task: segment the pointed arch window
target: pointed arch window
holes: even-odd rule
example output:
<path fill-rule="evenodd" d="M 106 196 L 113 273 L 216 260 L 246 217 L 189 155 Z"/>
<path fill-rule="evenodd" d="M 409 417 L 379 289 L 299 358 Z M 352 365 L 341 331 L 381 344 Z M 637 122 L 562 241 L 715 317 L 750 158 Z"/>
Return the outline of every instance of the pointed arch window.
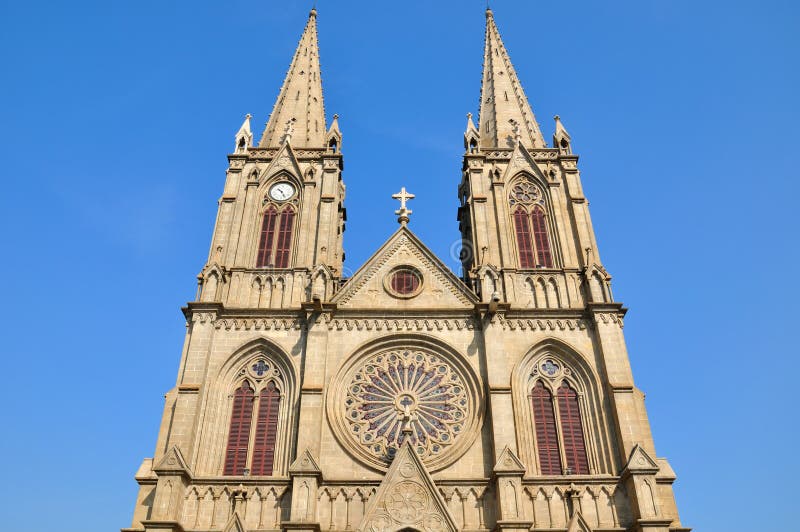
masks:
<path fill-rule="evenodd" d="M 534 268 L 534 256 L 527 213 L 522 207 L 518 207 L 514 214 L 514 220 L 516 235 L 520 264 L 522 268 Z"/>
<path fill-rule="evenodd" d="M 538 205 L 533 208 L 531 215 L 531 220 L 534 240 L 537 256 L 537 264 L 546 268 L 552 268 L 553 264 L 546 224 L 545 215 L 543 209 Z"/>
<path fill-rule="evenodd" d="M 293 414 L 291 407 L 284 404 L 286 398 L 292 394 L 284 372 L 272 359 L 259 357 L 246 364 L 238 373 L 246 375 L 232 394 L 231 416 L 223 467 L 223 476 L 238 476 L 249 474 L 260 476 L 269 476 L 285 473 L 287 454 L 287 439 L 283 436 Z"/>
<path fill-rule="evenodd" d="M 269 204 L 263 215 L 260 234 L 256 265 L 260 268 L 266 267 L 285 268 L 289 266 L 294 227 L 295 211 L 293 205 L 287 205 L 279 210 L 274 204 Z"/>
<path fill-rule="evenodd" d="M 544 196 L 540 189 L 531 181 L 521 181 L 512 187 L 509 201 L 513 211 L 514 226 L 520 265 L 521 268 L 550 268 L 554 266 L 546 216 L 544 208 L 545 202 Z"/>
<path fill-rule="evenodd" d="M 234 393 L 230 426 L 229 430 L 224 469 L 224 475 L 243 475 L 247 458 L 249 439 L 252 417 L 254 391 L 248 381 L 244 381 L 240 387 Z"/>
<path fill-rule="evenodd" d="M 254 449 L 251 472 L 254 475 L 273 475 L 274 458 L 277 439 L 278 416 L 280 405 L 280 393 L 274 382 L 270 381 L 259 395 L 259 405 L 255 433 Z"/>
<path fill-rule="evenodd" d="M 578 397 L 577 393 L 565 380 L 558 389 L 557 393 L 558 401 L 558 407 L 567 466 L 572 474 L 589 474 L 589 470 Z"/>
<path fill-rule="evenodd" d="M 531 398 L 537 446 L 541 473 L 545 475 L 558 475 L 562 474 L 561 460 L 555 418 L 552 393 L 538 380 L 531 393 Z"/>

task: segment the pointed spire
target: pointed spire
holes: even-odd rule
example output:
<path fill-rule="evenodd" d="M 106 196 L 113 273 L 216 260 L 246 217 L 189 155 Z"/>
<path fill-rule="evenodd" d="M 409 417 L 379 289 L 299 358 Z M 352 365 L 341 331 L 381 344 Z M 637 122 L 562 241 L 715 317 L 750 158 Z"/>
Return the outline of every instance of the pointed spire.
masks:
<path fill-rule="evenodd" d="M 473 130 L 476 134 L 478 131 L 473 120 L 473 116 L 472 113 L 467 113 L 467 123 L 466 132 L 468 133 L 473 132 Z"/>
<path fill-rule="evenodd" d="M 332 153 L 339 153 L 341 149 L 342 138 L 342 134 L 339 128 L 338 119 L 339 118 L 338 114 L 334 114 L 332 123 L 326 134 L 326 143 L 328 151 Z"/>
<path fill-rule="evenodd" d="M 320 68 L 316 20 L 316 9 L 312 9 L 303 33 L 274 107 L 259 144 L 260 147 L 278 147 L 286 140 L 287 132 L 292 145 L 296 147 L 311 147 L 320 148 L 324 147 L 326 129 Z"/>
<path fill-rule="evenodd" d="M 253 135 L 251 131 L 250 124 L 251 114 L 248 113 L 245 118 L 243 123 L 235 136 L 235 153 L 240 153 L 245 151 L 253 145 Z"/>
<path fill-rule="evenodd" d="M 527 148 L 544 148 L 546 144 L 499 33 L 491 9 L 486 9 L 486 29 L 484 58 L 479 120 L 479 126 L 482 148 L 507 147 L 514 147 L 518 142 Z"/>
<path fill-rule="evenodd" d="M 555 131 L 553 137 L 553 146 L 559 149 L 563 154 L 571 154 L 571 138 L 561 121 L 559 115 L 554 115 L 555 125 Z"/>
<path fill-rule="evenodd" d="M 467 113 L 467 124 L 464 136 L 464 148 L 469 153 L 475 153 L 479 144 L 480 138 L 479 132 L 473 120 L 472 113 Z"/>
<path fill-rule="evenodd" d="M 339 116 L 338 114 L 334 114 L 332 123 L 328 131 L 328 135 L 335 134 L 341 136 L 341 133 L 339 127 L 338 120 Z"/>

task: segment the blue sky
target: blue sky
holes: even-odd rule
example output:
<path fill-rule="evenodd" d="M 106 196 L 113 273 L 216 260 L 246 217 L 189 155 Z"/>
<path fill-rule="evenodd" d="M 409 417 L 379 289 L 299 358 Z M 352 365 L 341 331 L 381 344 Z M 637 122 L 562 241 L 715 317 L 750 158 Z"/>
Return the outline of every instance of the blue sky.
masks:
<path fill-rule="evenodd" d="M 0 448 L 7 480 L 0 485 L 0 517 L 6 529 L 105 531 L 129 526 L 137 486 L 132 478 L 143 457 L 152 455 L 165 393 L 174 383 L 185 326 L 179 307 L 194 297 L 197 273 L 205 261 L 229 152 L 244 113 L 252 113 L 257 136 L 267 118 L 311 5 L 303 2 L 151 2 L 14 2 L 0 1 L 0 157 L 7 195 L 2 211 L 3 338 Z M 572 135 L 604 263 L 614 278 L 614 295 L 630 308 L 625 330 L 637 385 L 645 391 L 658 454 L 667 457 L 679 476 L 675 489 L 684 524 L 706 532 L 778 529 L 794 518 L 783 492 L 800 470 L 796 456 L 798 429 L 796 312 L 798 297 L 797 147 L 798 101 L 798 9 L 793 2 L 690 1 L 550 2 L 494 0 L 495 18 L 547 139 L 557 112 Z M 347 267 L 355 270 L 396 227 L 390 195 L 404 185 L 414 193 L 412 229 L 454 269 L 450 248 L 458 235 L 455 218 L 465 113 L 477 113 L 485 8 L 483 1 L 335 2 L 319 0 L 319 31 L 326 111 L 340 115 L 348 192 Z"/>

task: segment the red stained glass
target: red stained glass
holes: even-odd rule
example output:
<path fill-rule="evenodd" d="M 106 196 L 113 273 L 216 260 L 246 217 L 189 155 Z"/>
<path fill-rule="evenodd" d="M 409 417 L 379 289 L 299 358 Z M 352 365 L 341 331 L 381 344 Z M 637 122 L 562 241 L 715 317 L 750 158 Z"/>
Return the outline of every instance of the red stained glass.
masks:
<path fill-rule="evenodd" d="M 246 380 L 239 389 L 234 392 L 231 420 L 225 459 L 224 475 L 242 475 L 246 466 L 247 455 L 253 407 L 254 391 Z"/>
<path fill-rule="evenodd" d="M 559 388 L 557 393 L 560 418 L 567 464 L 573 474 L 589 474 L 588 464 L 578 398 L 577 393 L 565 381 Z"/>
<path fill-rule="evenodd" d="M 278 233 L 275 254 L 275 268 L 284 268 L 288 267 L 289 263 L 291 244 L 293 232 L 293 225 L 295 213 L 291 207 L 287 207 L 281 214 L 280 219 L 280 225 Z"/>
<path fill-rule="evenodd" d="M 417 274 L 409 270 L 398 270 L 392 275 L 391 282 L 392 290 L 399 294 L 405 295 L 412 294 L 419 288 L 420 280 Z"/>
<path fill-rule="evenodd" d="M 531 397 L 537 445 L 541 472 L 544 475 L 562 475 L 561 461 L 556 428 L 552 394 L 539 380 L 533 388 Z"/>
<path fill-rule="evenodd" d="M 270 205 L 264 214 L 261 229 L 257 259 L 257 267 L 264 267 L 269 266 L 272 252 L 277 214 L 275 207 Z"/>
<path fill-rule="evenodd" d="M 516 236 L 521 268 L 532 268 L 535 266 L 534 255 L 529 226 L 528 216 L 525 210 L 520 207 L 514 212 L 514 220 Z"/>
<path fill-rule="evenodd" d="M 549 268 L 553 267 L 552 257 L 550 247 L 545 216 L 543 210 L 537 205 L 531 215 L 531 219 L 533 230 L 534 241 L 535 243 L 538 266 Z"/>
<path fill-rule="evenodd" d="M 253 475 L 273 475 L 274 459 L 277 437 L 278 416 L 280 405 L 280 394 L 274 383 L 270 382 L 259 395 L 259 405 L 254 445 L 254 450 L 251 469 Z"/>

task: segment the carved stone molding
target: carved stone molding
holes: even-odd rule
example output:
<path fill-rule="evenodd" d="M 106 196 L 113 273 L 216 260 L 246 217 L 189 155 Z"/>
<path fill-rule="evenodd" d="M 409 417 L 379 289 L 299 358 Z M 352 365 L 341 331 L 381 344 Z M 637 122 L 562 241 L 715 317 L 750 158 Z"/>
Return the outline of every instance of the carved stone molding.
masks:
<path fill-rule="evenodd" d="M 209 322 L 213 322 L 216 318 L 216 313 L 212 312 L 196 312 L 192 314 L 191 319 L 192 323 L 197 323 L 204 324 Z"/>
<path fill-rule="evenodd" d="M 620 328 L 624 328 L 624 322 L 623 318 L 614 312 L 598 312 L 594 314 L 595 318 L 605 324 L 614 323 L 612 324 L 617 324 Z"/>
<path fill-rule="evenodd" d="M 264 318 L 223 318 L 218 320 L 214 324 L 216 329 L 235 330 L 300 330 L 303 326 L 303 321 L 299 319 L 286 318 L 282 319 L 276 318 L 272 319 Z"/>
<path fill-rule="evenodd" d="M 574 330 L 585 330 L 588 325 L 586 321 L 582 319 L 560 319 L 556 318 L 548 319 L 526 319 L 508 318 L 498 315 L 498 320 L 503 330 L 539 331 Z"/>
<path fill-rule="evenodd" d="M 473 330 L 475 325 L 472 319 L 355 319 L 345 319 L 333 318 L 328 325 L 328 329 L 340 331 L 344 330 L 389 331 L 432 331 Z"/>

